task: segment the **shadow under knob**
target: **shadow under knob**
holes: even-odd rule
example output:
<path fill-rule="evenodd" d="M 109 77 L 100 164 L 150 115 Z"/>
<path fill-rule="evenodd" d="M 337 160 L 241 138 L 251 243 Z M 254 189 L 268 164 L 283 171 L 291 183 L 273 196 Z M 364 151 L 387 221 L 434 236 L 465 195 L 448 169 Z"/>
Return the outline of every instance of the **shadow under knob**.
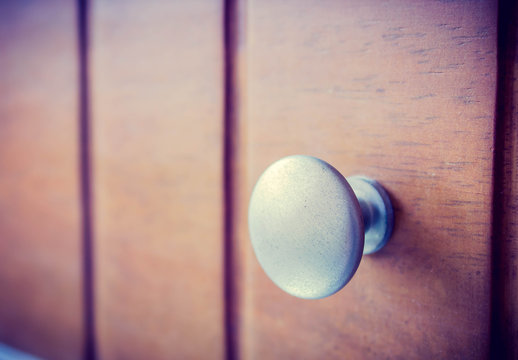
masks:
<path fill-rule="evenodd" d="M 274 283 L 289 294 L 306 299 L 316 299 L 330 296 L 343 288 L 356 272 L 363 254 L 373 253 L 383 247 L 391 235 L 393 224 L 393 212 L 389 197 L 383 188 L 374 180 L 358 176 L 351 177 L 346 180 L 337 170 L 325 161 L 310 156 L 295 155 L 283 158 L 270 165 L 264 172 L 256 183 L 250 201 L 248 218 L 250 237 L 257 259 L 266 273 Z"/>

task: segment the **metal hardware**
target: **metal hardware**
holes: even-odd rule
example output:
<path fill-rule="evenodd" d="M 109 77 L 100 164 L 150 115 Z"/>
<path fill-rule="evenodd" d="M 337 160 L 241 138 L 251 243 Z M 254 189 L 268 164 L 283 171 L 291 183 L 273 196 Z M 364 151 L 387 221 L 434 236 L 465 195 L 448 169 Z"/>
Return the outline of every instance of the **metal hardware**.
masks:
<path fill-rule="evenodd" d="M 284 157 L 270 165 L 257 181 L 250 200 L 248 219 L 251 242 L 258 261 L 266 273 L 274 283 L 289 294 L 306 299 L 316 299 L 326 297 L 335 293 L 348 283 L 358 268 L 362 255 L 379 251 L 389 240 L 393 225 L 393 212 L 389 196 L 377 181 L 361 176 L 354 176 L 346 179 L 330 164 L 314 157 L 302 155 Z"/>

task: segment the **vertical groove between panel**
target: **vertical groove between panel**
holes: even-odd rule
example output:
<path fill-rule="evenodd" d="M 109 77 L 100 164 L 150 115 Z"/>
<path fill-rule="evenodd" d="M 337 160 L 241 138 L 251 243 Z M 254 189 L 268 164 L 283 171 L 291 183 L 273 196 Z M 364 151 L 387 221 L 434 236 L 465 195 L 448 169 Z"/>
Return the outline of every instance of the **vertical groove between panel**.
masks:
<path fill-rule="evenodd" d="M 236 166 L 235 162 L 236 140 L 236 115 L 235 102 L 236 98 L 235 69 L 236 62 L 237 14 L 236 8 L 238 0 L 224 0 L 223 33 L 224 59 L 224 129 L 223 178 L 224 224 L 224 304 L 225 338 L 226 359 L 231 360 L 237 359 L 237 329 L 236 325 L 237 297 L 236 285 L 234 281 L 235 257 L 235 237 L 233 224 L 235 213 L 235 176 Z"/>
<path fill-rule="evenodd" d="M 90 5 L 89 0 L 78 0 L 78 41 L 79 75 L 79 149 L 80 181 L 82 228 L 83 274 L 83 312 L 84 334 L 84 359 L 89 360 L 96 360 L 95 320 L 94 299 L 94 276 L 93 253 L 92 210 L 91 154 L 90 100 L 89 73 L 89 15 Z"/>
<path fill-rule="evenodd" d="M 512 0 L 501 0 L 498 7 L 498 55 L 497 86 L 494 137 L 494 143 L 492 225 L 492 274 L 491 297 L 491 358 L 500 359 L 512 359 L 516 350 L 514 329 L 512 304 L 513 304 L 510 274 L 513 260 L 512 255 L 513 248 L 510 242 L 510 225 L 513 220 L 509 205 L 511 191 L 513 159 L 508 158 L 514 154 L 512 150 L 513 108 L 514 62 L 516 55 L 517 25 L 514 17 L 517 12 L 516 3 Z"/>

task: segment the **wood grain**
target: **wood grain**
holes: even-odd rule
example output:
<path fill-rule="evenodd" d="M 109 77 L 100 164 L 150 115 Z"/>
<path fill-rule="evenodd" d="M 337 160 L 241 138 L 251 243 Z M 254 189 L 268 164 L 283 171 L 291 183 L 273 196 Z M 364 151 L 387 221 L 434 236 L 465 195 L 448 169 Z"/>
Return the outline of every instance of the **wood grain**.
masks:
<path fill-rule="evenodd" d="M 67 0 L 53 0 L 42 2 L 0 1 L 0 321 L 0 341 L 47 359 L 80 359 L 83 351 L 82 272 L 79 162 L 78 147 L 78 76 L 76 2 Z"/>
<path fill-rule="evenodd" d="M 92 111 L 94 162 L 94 212 L 96 275 L 96 312 L 100 359 L 217 359 L 224 357 L 223 232 L 223 166 L 223 68 L 222 3 L 211 1 L 173 2 L 155 1 L 145 2 L 135 1 L 118 2 L 95 0 L 92 9 Z"/>
<path fill-rule="evenodd" d="M 364 174 L 379 180 L 392 195 L 396 210 L 396 228 L 392 240 L 381 253 L 364 258 L 355 277 L 340 293 L 322 300 L 308 301 L 291 297 L 275 287 L 260 268 L 242 230 L 239 244 L 247 249 L 240 281 L 240 356 L 245 359 L 381 359 L 449 359 L 486 358 L 489 353 L 489 331 L 491 264 L 492 157 L 496 84 L 496 2 L 364 1 L 251 1 L 247 3 L 246 76 L 239 85 L 246 94 L 246 118 L 240 120 L 246 130 L 246 167 L 239 176 L 247 179 L 247 196 L 259 174 L 272 162 L 289 154 L 306 154 L 319 157 L 331 163 L 345 175 Z M 246 210 L 246 197 L 240 200 Z"/>

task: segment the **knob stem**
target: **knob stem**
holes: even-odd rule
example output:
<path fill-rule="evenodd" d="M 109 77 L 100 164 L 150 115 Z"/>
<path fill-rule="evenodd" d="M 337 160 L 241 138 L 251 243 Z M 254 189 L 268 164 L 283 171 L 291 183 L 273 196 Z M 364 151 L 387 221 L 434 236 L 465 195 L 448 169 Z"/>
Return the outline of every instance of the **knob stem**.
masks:
<path fill-rule="evenodd" d="M 388 194 L 382 186 L 376 181 L 367 177 L 361 176 L 354 176 L 346 178 L 358 200 L 363 218 L 365 235 L 365 242 L 363 254 L 371 254 L 378 251 L 386 245 L 392 233 L 394 220 L 393 208 Z"/>
<path fill-rule="evenodd" d="M 368 202 L 361 198 L 358 198 L 358 202 L 359 202 L 363 220 L 364 227 L 364 231 L 367 232 L 371 226 L 372 222 L 373 213 L 372 212 L 372 207 Z"/>

